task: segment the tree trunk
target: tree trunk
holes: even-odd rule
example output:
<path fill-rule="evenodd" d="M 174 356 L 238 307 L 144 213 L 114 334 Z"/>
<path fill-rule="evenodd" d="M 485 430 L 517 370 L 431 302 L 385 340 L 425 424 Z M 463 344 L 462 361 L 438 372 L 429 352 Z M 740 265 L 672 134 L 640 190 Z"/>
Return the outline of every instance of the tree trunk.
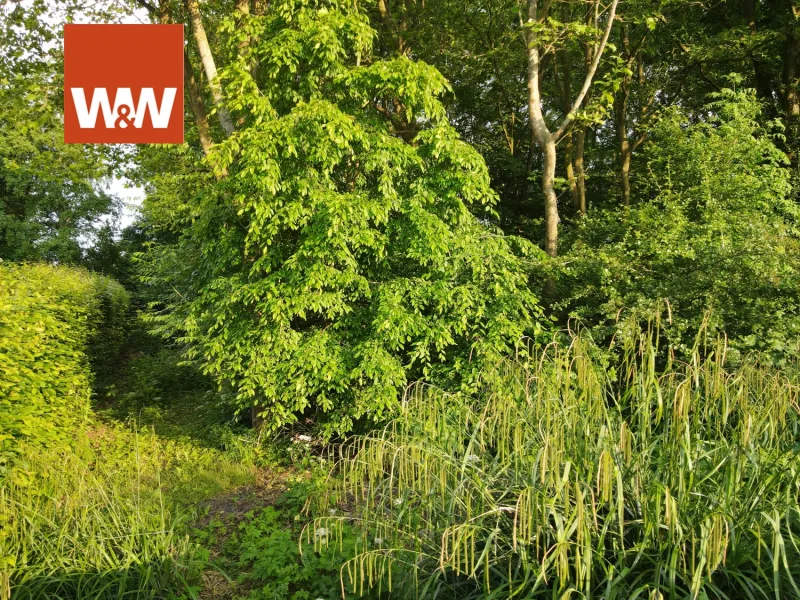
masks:
<path fill-rule="evenodd" d="M 208 155 L 213 144 L 207 117 L 200 90 L 194 77 L 193 69 L 187 52 L 184 49 L 184 82 L 188 94 L 190 110 L 191 110 L 198 133 L 200 144 L 204 154 Z"/>
<path fill-rule="evenodd" d="M 580 126 L 574 132 L 575 141 L 574 148 L 574 167 L 576 183 L 577 203 L 577 208 L 580 215 L 587 215 L 586 187 L 585 186 L 585 167 L 584 160 L 586 133 L 586 127 Z"/>
<path fill-rule="evenodd" d="M 543 157 L 542 188 L 544 197 L 545 221 L 545 250 L 549 256 L 556 257 L 558 252 L 558 230 L 559 218 L 557 202 L 557 196 L 554 186 L 557 158 L 557 152 L 555 140 L 551 135 L 541 146 Z"/>
<path fill-rule="evenodd" d="M 230 135 L 234 130 L 234 126 L 228 112 L 224 107 L 221 87 L 218 80 L 216 64 L 207 38 L 197 0 L 185 0 L 185 6 L 190 18 L 191 27 L 198 49 L 214 102 L 217 108 L 218 119 L 226 135 Z"/>
<path fill-rule="evenodd" d="M 545 249 L 546 253 L 553 257 L 557 256 L 559 215 L 554 184 L 557 159 L 556 138 L 551 134 L 544 119 L 540 88 L 540 57 L 538 45 L 535 37 L 525 38 L 528 45 L 528 71 L 527 75 L 528 99 L 528 111 L 532 135 L 542 155 L 543 160 L 542 179 L 542 188 L 544 200 Z M 538 0 L 528 0 L 528 13 L 529 23 L 537 20 Z"/>
<path fill-rule="evenodd" d="M 252 406 L 250 412 L 251 423 L 251 427 L 256 430 L 260 430 L 263 425 L 264 420 L 261 416 L 259 412 L 259 407 L 255 406 Z"/>
<path fill-rule="evenodd" d="M 630 182 L 630 170 L 632 154 L 630 150 L 630 146 L 626 138 L 621 151 L 621 156 L 620 175 L 621 183 L 622 203 L 625 208 L 629 208 L 630 206 L 631 191 Z"/>
<path fill-rule="evenodd" d="M 628 136 L 627 116 L 629 91 L 626 85 L 623 84 L 616 97 L 614 103 L 614 108 L 616 135 L 619 146 L 620 158 L 620 174 L 621 202 L 624 207 L 630 207 L 630 168 L 632 151 Z"/>
<path fill-rule="evenodd" d="M 398 27 L 390 13 L 385 0 L 377 0 L 377 5 L 384 27 L 394 44 L 399 55 L 405 54 L 406 50 L 406 44 L 402 32 L 402 26 Z"/>
<path fill-rule="evenodd" d="M 574 170 L 574 148 L 573 133 L 571 132 L 566 135 L 565 159 L 566 178 L 569 186 L 574 213 L 581 215 L 581 210 L 580 197 L 578 193 L 577 183 Z"/>
<path fill-rule="evenodd" d="M 247 25 L 247 19 L 250 14 L 250 0 L 236 0 L 235 9 L 235 19 L 237 28 L 241 29 Z M 248 63 L 250 63 L 249 51 L 251 40 L 249 36 L 245 36 L 239 43 L 237 48 L 240 57 L 241 57 Z M 247 70 L 252 72 L 252 64 Z"/>
<path fill-rule="evenodd" d="M 189 107 L 198 131 L 199 142 L 204 155 L 208 156 L 213 143 L 201 91 L 194 77 L 194 72 L 186 46 L 184 49 L 184 83 L 189 101 Z M 148 10 L 152 16 L 158 19 L 159 23 L 166 24 L 174 22 L 171 14 L 169 5 L 166 0 L 161 0 L 157 8 L 148 2 L 142 0 L 138 0 L 138 4 Z"/>
<path fill-rule="evenodd" d="M 783 86 L 782 101 L 787 127 L 787 138 L 788 154 L 793 166 L 797 169 L 798 163 L 798 147 L 800 143 L 800 40 L 795 33 L 790 33 L 787 37 L 784 58 Z"/>
<path fill-rule="evenodd" d="M 582 86 L 574 102 L 556 131 L 552 134 L 544 118 L 540 85 L 541 63 L 539 40 L 533 28 L 526 31 L 525 23 L 521 22 L 523 29 L 523 36 L 527 49 L 527 60 L 528 114 L 532 133 L 543 156 L 542 186 L 544 197 L 545 249 L 548 255 L 556 258 L 558 247 L 558 231 L 559 217 L 554 182 L 557 160 L 556 144 L 570 129 L 578 113 L 587 97 L 612 28 L 619 0 L 613 0 L 608 10 L 605 31 L 591 58 Z M 582 214 L 586 212 L 583 160 L 583 154 L 585 142 L 585 128 L 578 128 L 575 167 Z M 547 18 L 548 12 L 552 5 L 549 1 L 543 3 L 543 14 L 538 14 L 539 0 L 528 0 L 527 24 L 534 24 Z"/>
<path fill-rule="evenodd" d="M 563 112 L 567 115 L 571 109 L 572 96 L 571 83 L 571 72 L 568 54 L 565 48 L 556 53 L 553 72 L 556 85 L 560 92 Z M 574 136 L 572 131 L 568 131 L 566 135 L 565 154 L 564 158 L 565 162 L 566 177 L 570 190 L 572 207 L 576 214 L 582 215 L 580 197 L 575 174 L 574 162 L 575 158 Z M 570 6 L 565 4 L 563 17 L 566 22 L 570 19 Z"/>

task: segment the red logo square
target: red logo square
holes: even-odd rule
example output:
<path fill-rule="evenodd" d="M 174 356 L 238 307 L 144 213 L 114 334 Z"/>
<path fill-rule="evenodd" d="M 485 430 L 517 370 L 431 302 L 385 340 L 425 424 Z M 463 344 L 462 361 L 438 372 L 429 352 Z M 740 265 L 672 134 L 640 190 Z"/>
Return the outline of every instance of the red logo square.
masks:
<path fill-rule="evenodd" d="M 64 143 L 183 143 L 184 109 L 183 73 L 184 65 L 184 25 L 70 24 L 64 26 Z"/>

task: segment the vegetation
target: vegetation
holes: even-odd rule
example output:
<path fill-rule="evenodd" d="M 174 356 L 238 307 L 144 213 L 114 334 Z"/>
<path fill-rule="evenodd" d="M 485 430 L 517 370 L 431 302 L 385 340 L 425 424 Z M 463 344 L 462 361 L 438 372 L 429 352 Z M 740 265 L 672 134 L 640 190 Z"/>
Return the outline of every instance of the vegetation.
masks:
<path fill-rule="evenodd" d="M 342 0 L 35 0 L 0 3 L 0 599 L 182 599 L 495 598 L 800 599 L 798 447 L 800 328 L 800 6 L 793 0 Z M 63 23 L 143 22 L 184 24 L 185 144 L 125 147 L 63 144 Z M 124 223 L 113 177 L 143 192 L 136 220 Z"/>
<path fill-rule="evenodd" d="M 209 374 L 230 387 L 240 408 L 252 407 L 268 429 L 291 423 L 306 409 L 325 415 L 331 432 L 345 433 L 364 416 L 378 421 L 390 413 L 398 395 L 412 378 L 445 376 L 468 385 L 485 360 L 492 361 L 511 349 L 523 334 L 537 332 L 539 311 L 536 296 L 527 286 L 528 272 L 520 254 L 533 253 L 521 240 L 508 240 L 478 221 L 468 208 L 481 211 L 495 200 L 482 158 L 448 124 L 440 98 L 448 85 L 435 69 L 403 58 L 358 66 L 356 56 L 370 57 L 372 32 L 364 15 L 343 5 L 320 10 L 290 0 L 251 24 L 249 52 L 264 57 L 258 66 L 270 76 L 257 82 L 245 65 L 231 65 L 221 76 L 227 87 L 241 90 L 230 113 L 241 125 L 212 155 L 214 172 L 229 174 L 215 183 L 210 175 L 198 181 L 202 189 L 184 188 L 188 204 L 165 225 L 180 233 L 176 245 L 156 246 L 147 258 L 149 281 L 176 292 L 159 294 L 155 319 L 161 333 L 181 337 Z M 413 144 L 391 133 L 392 117 L 384 115 L 388 98 L 403 105 L 402 121 Z M 292 71 L 298 63 L 306 64 L 307 76 L 297 81 Z"/>
<path fill-rule="evenodd" d="M 611 373 L 592 357 L 591 344 L 577 336 L 549 346 L 530 363 L 508 362 L 487 375 L 482 396 L 473 398 L 421 386 L 409 390 L 400 416 L 381 431 L 358 437 L 344 446 L 327 504 L 347 506 L 353 497 L 359 507 L 352 515 L 320 517 L 307 531 L 307 538 L 322 527 L 332 532 L 316 544 L 336 545 L 336 530 L 355 520 L 362 532 L 357 556 L 344 565 L 343 572 L 357 589 L 379 586 L 425 597 L 563 597 L 570 594 L 607 598 L 666 598 L 795 597 L 798 593 L 797 472 L 798 382 L 753 363 L 731 373 L 725 370 L 725 344 L 696 348 L 689 363 L 671 363 L 658 369 L 656 342 L 649 336 L 625 347 L 619 371 Z"/>
<path fill-rule="evenodd" d="M 62 264 L 79 264 L 82 258 L 81 238 L 93 238 L 94 226 L 120 209 L 119 202 L 104 190 L 100 180 L 112 173 L 108 147 L 66 145 L 63 141 L 63 50 L 61 46 L 61 21 L 72 18 L 78 7 L 77 3 L 34 1 L 25 6 L 4 4 L 0 23 L 0 115 L 0 259 L 18 261 L 34 260 L 57 261 Z M 108 15 L 101 10 L 86 15 L 104 20 Z"/>
<path fill-rule="evenodd" d="M 757 350 L 762 362 L 790 363 L 798 353 L 798 265 L 791 257 L 798 255 L 798 209 L 785 156 L 776 146 L 778 139 L 771 123 L 760 123 L 761 109 L 752 92 L 725 91 L 715 95 L 706 109 L 712 116 L 705 121 L 691 124 L 682 112 L 666 113 L 652 130 L 643 186 L 649 198 L 629 208 L 622 220 L 614 211 L 599 211 L 583 220 L 573 238 L 569 264 L 559 272 L 564 292 L 560 308 L 583 319 L 597 339 L 610 339 L 617 330 L 618 315 L 624 311 L 644 317 L 668 302 L 671 316 L 665 332 L 675 350 L 687 356 L 702 326 L 711 335 L 726 335 L 729 339 L 728 360 L 738 364 L 742 356 Z"/>
<path fill-rule="evenodd" d="M 20 453 L 20 443 L 35 447 L 57 448 L 68 445 L 87 418 L 90 407 L 92 374 L 90 363 L 101 375 L 122 344 L 129 300 L 126 291 L 114 281 L 79 270 L 40 265 L 8 265 L 0 263 L 0 370 L 4 375 L 0 384 L 0 480 L 8 475 Z"/>

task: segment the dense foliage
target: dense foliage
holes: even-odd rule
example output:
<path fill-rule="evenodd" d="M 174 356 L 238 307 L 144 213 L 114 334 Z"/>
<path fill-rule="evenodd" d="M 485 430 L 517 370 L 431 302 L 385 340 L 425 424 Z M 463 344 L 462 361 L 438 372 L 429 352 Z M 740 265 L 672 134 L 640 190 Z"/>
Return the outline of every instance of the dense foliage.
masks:
<path fill-rule="evenodd" d="M 208 372 L 230 388 L 240 408 L 254 407 L 271 430 L 296 420 L 298 414 L 311 410 L 330 423 L 328 432 L 346 432 L 358 418 L 380 419 L 392 413 L 405 385 L 419 377 L 470 385 L 482 365 L 512 351 L 520 337 L 540 331 L 537 297 L 528 286 L 528 268 L 523 256 L 536 253 L 526 242 L 507 239 L 469 211 L 489 209 L 495 199 L 482 158 L 449 125 L 439 98 L 448 86 L 436 70 L 404 58 L 370 63 L 372 30 L 362 14 L 335 3 L 325 8 L 286 1 L 250 24 L 251 53 L 260 58 L 259 69 L 268 75 L 260 85 L 240 62 L 223 72 L 234 117 L 240 116 L 240 127 L 210 157 L 216 173 L 228 173 L 216 183 L 209 175 L 186 199 L 186 207 L 169 227 L 181 233 L 177 245 L 157 246 L 148 258 L 147 281 L 165 289 L 156 304 L 161 332 L 179 336 Z M 400 115 L 386 112 L 395 104 L 403 107 Z M 298 64 L 304 64 L 304 78 L 294 75 Z"/>
<path fill-rule="evenodd" d="M 688 352 L 697 333 L 704 326 L 731 339 L 731 350 L 740 356 L 757 350 L 764 358 L 781 364 L 797 355 L 800 332 L 800 228 L 800 209 L 794 200 L 786 156 L 777 146 L 782 131 L 777 123 L 760 123 L 761 109 L 752 93 L 724 90 L 706 108 L 707 118 L 691 124 L 683 111 L 667 112 L 653 127 L 639 185 L 645 198 L 623 213 L 607 210 L 590 214 L 575 233 L 561 274 L 562 310 L 579 317 L 584 325 L 592 327 L 595 339 L 609 339 L 617 332 L 620 313 L 631 312 L 641 317 L 663 310 L 670 320 L 666 332 L 674 351 Z"/>
<path fill-rule="evenodd" d="M 0 381 L 0 479 L 8 474 L 20 451 L 20 443 L 49 448 L 67 445 L 73 440 L 75 427 L 87 417 L 92 389 L 92 365 L 102 374 L 103 368 L 110 368 L 122 344 L 128 308 L 128 296 L 123 288 L 111 280 L 77 269 L 39 265 L 17 265 L 1 263 L 0 268 L 0 371 L 3 375 Z"/>
<path fill-rule="evenodd" d="M 0 598 L 282 599 L 421 598 L 800 599 L 798 447 L 800 324 L 800 6 L 797 0 L 81 0 L 0 1 Z M 185 144 L 121 147 L 63 144 L 62 24 L 69 22 L 144 22 L 184 24 Z M 119 232 L 120 202 L 108 190 L 112 173 L 141 188 L 145 196 L 138 221 Z"/>
<path fill-rule="evenodd" d="M 110 175 L 112 153 L 108 147 L 87 145 L 66 145 L 63 140 L 63 50 L 59 42 L 61 24 L 75 9 L 73 2 L 53 3 L 37 0 L 26 6 L 20 4 L 4 5 L 0 14 L 0 260 L 54 260 L 64 264 L 81 263 L 83 252 L 81 245 L 93 237 L 95 224 L 118 211 L 117 201 L 105 190 L 104 179 Z"/>

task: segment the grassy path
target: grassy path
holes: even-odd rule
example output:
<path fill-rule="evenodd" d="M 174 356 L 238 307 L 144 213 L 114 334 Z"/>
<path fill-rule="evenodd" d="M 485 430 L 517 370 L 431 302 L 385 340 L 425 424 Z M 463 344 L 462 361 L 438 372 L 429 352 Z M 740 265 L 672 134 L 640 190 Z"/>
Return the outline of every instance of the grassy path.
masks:
<path fill-rule="evenodd" d="M 181 370 L 168 374 L 152 368 L 152 355 L 133 360 L 83 429 L 76 431 L 72 448 L 27 453 L 23 470 L 0 487 L 0 599 L 211 598 L 215 599 L 293 597 L 301 582 L 293 569 L 302 570 L 297 551 L 295 524 L 300 523 L 312 473 L 301 460 L 290 468 L 273 447 L 259 443 L 248 429 L 239 427 L 220 408 L 216 397 L 199 386 L 183 386 Z M 275 551 L 286 557 L 281 574 L 255 570 L 261 554 Z M 263 595 L 262 591 L 277 582 L 286 595 Z M 136 387 L 148 373 L 148 386 Z"/>

